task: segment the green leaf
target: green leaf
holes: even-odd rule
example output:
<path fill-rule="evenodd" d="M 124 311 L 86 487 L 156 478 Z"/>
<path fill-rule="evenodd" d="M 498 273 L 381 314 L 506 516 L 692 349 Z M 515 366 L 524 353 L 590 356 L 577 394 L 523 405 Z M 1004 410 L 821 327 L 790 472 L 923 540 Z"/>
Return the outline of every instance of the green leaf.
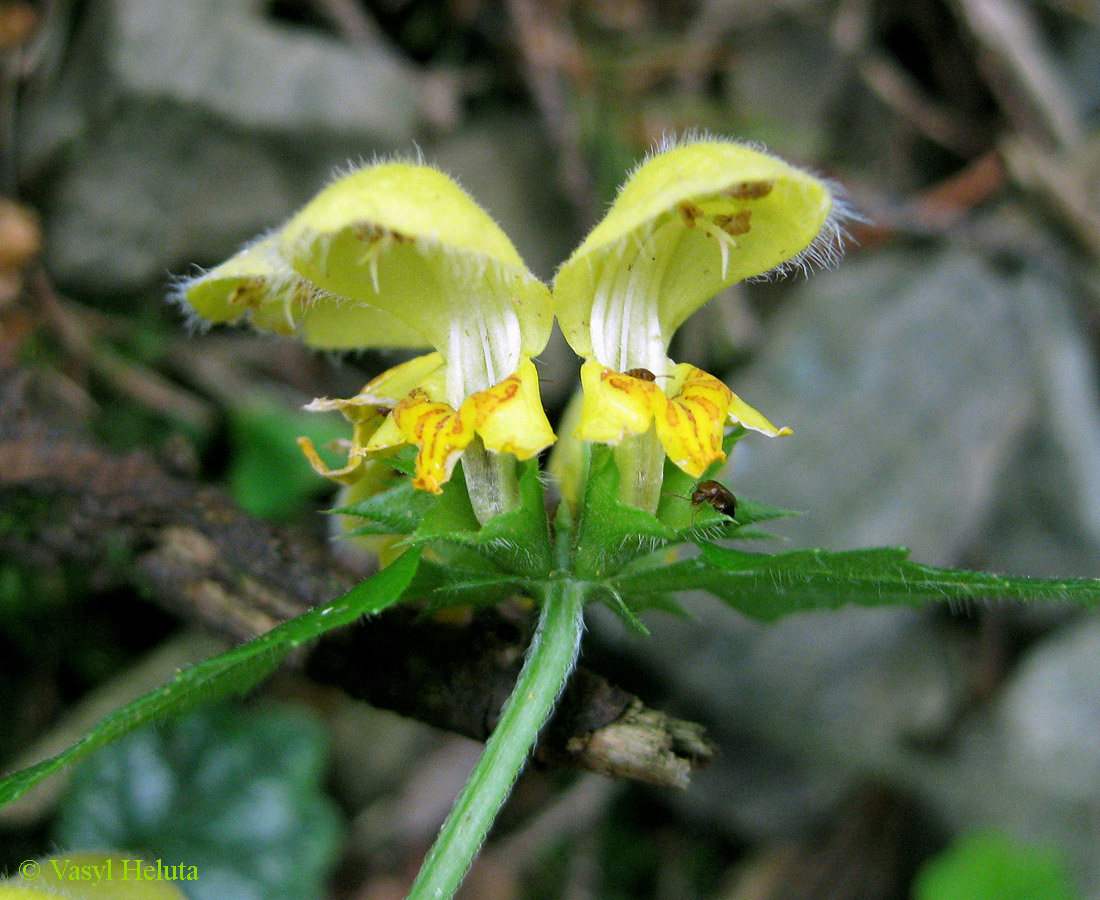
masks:
<path fill-rule="evenodd" d="M 409 445 L 387 454 L 380 454 L 377 458 L 384 462 L 399 473 L 412 477 L 415 473 L 415 462 L 419 449 L 413 445 Z"/>
<path fill-rule="evenodd" d="M 762 540 L 776 539 L 770 532 L 750 527 L 756 524 L 794 515 L 794 511 L 771 507 L 748 498 L 737 497 L 737 513 L 734 519 L 719 513 L 706 503 L 694 509 L 695 516 L 687 526 L 674 532 L 674 543 L 694 543 L 698 545 L 708 544 L 716 540 Z"/>
<path fill-rule="evenodd" d="M 673 533 L 653 515 L 623 502 L 618 497 L 619 475 L 612 448 L 602 445 L 589 446 L 591 454 L 583 504 L 577 528 L 574 549 L 574 570 L 580 577 L 592 580 L 603 580 L 640 556 L 648 555 L 670 544 L 674 538 Z"/>
<path fill-rule="evenodd" d="M 343 508 L 333 510 L 333 512 L 361 517 L 372 521 L 346 532 L 351 535 L 366 534 L 393 534 L 398 535 L 411 534 L 421 525 L 423 518 L 431 508 L 434 500 L 432 496 L 414 488 L 409 480 L 403 480 L 400 484 Z"/>
<path fill-rule="evenodd" d="M 699 479 L 682 471 L 670 461 L 666 460 L 662 493 L 656 517 L 674 533 L 673 543 L 700 543 L 723 539 L 766 539 L 772 536 L 759 530 L 747 530 L 750 525 L 797 514 L 792 511 L 771 507 L 740 496 L 730 488 L 737 498 L 737 512 L 734 519 L 718 512 L 708 504 L 692 505 L 691 499 L 696 488 L 703 480 L 718 479 L 726 463 L 722 461 L 712 464 Z M 737 443 L 749 432 L 739 425 L 724 437 L 723 448 L 728 458 L 733 453 Z"/>
<path fill-rule="evenodd" d="M 659 564 L 655 559 L 646 560 L 644 565 L 635 566 L 606 581 L 608 589 L 619 592 L 633 608 L 650 604 L 652 598 L 693 590 L 711 590 L 713 585 L 728 581 L 728 574 L 698 558 L 693 558 Z"/>
<path fill-rule="evenodd" d="M 526 578 L 548 575 L 553 567 L 553 550 L 538 463 L 532 460 L 523 464 L 519 482 L 520 502 L 516 508 L 492 518 L 482 526 L 478 525 L 468 501 L 462 506 L 452 503 L 448 511 L 425 516 L 425 521 L 413 537 L 414 543 L 430 543 L 436 547 L 445 546 L 460 547 L 475 552 L 504 576 L 518 575 Z M 447 531 L 447 523 L 458 524 L 459 528 Z M 450 560 L 460 564 L 462 560 Z"/>
<path fill-rule="evenodd" d="M 835 552 L 811 549 L 794 551 L 770 556 L 708 545 L 702 549 L 705 558 L 734 577 L 721 596 L 737 608 L 768 619 L 796 608 L 836 608 L 847 603 L 868 606 L 985 599 L 1006 599 L 1026 601 L 1071 601 L 1088 605 L 1100 603 L 1100 580 L 1077 579 L 1061 580 L 1002 576 L 979 572 L 936 568 L 908 561 L 909 550 L 898 548 L 882 548 Z M 734 582 L 742 576 L 756 583 L 770 583 L 774 601 L 762 602 Z"/>
<path fill-rule="evenodd" d="M 478 532 L 481 526 L 472 508 L 460 462 L 454 472 L 452 477 L 443 487 L 442 493 L 434 497 L 431 507 L 425 514 L 421 523 L 411 537 L 415 543 L 430 543 L 436 540 L 447 539 L 459 534 Z"/>
<path fill-rule="evenodd" d="M 273 671 L 290 652 L 329 630 L 355 622 L 360 616 L 375 614 L 399 601 L 415 575 L 419 561 L 419 551 L 410 549 L 389 566 L 329 604 L 314 608 L 241 646 L 183 671 L 164 686 L 123 707 L 105 718 L 87 735 L 58 755 L 6 777 L 0 783 L 0 807 L 12 802 L 48 776 L 151 721 L 190 710 L 201 704 L 245 692 Z"/>
<path fill-rule="evenodd" d="M 487 571 L 446 563 L 438 563 L 424 558 L 420 564 L 417 575 L 410 586 L 409 594 L 427 599 L 431 610 L 459 605 L 487 606 L 500 602 L 512 594 L 531 590 L 535 584 L 519 578 L 510 578 L 498 571 Z M 475 562 L 482 562 L 481 557 L 473 556 Z"/>
<path fill-rule="evenodd" d="M 1079 895 L 1072 886 L 1072 880 L 1062 854 L 1055 849 L 1020 843 L 1003 834 L 995 832 L 965 835 L 943 853 L 925 863 L 917 874 L 913 888 L 913 900 L 1072 900 Z"/>
<path fill-rule="evenodd" d="M 506 571 L 533 576 L 541 574 L 548 575 L 553 567 L 553 550 L 538 461 L 533 459 L 522 464 L 519 482 L 520 502 L 516 508 L 491 519 L 481 529 L 480 538 L 488 547 L 495 544 L 516 548 L 516 552 L 499 553 L 492 550 L 492 558 Z"/>
<path fill-rule="evenodd" d="M 665 462 L 661 496 L 656 514 L 659 520 L 670 528 L 677 531 L 689 527 L 698 516 L 699 510 L 693 509 L 690 501 L 696 486 L 700 481 L 718 478 L 726 463 L 725 461 L 714 462 L 699 479 L 683 471 L 670 460 L 666 458 Z M 736 445 L 748 432 L 743 427 L 737 426 L 723 438 L 723 449 L 728 459 L 733 452 Z"/>
<path fill-rule="evenodd" d="M 337 811 L 323 791 L 327 744 L 322 726 L 298 709 L 269 708 L 250 712 L 223 706 L 193 713 L 156 728 L 145 727 L 97 753 L 77 768 L 61 806 L 55 829 L 55 843 L 66 848 L 138 848 L 167 865 L 196 866 L 200 877 L 182 885 L 192 900 L 214 900 L 244 896 L 285 900 L 322 895 L 324 879 L 339 853 L 341 831 Z"/>
<path fill-rule="evenodd" d="M 756 539 L 771 536 L 749 526 L 793 514 L 739 497 L 736 519 L 718 512 L 708 504 L 693 505 L 690 499 L 700 480 L 688 475 L 666 460 L 664 486 L 656 517 L 619 499 L 620 476 L 612 447 L 586 445 L 585 490 L 573 551 L 573 571 L 580 577 L 600 582 L 642 561 L 643 565 L 665 565 L 664 551 L 682 542 L 701 544 L 720 539 Z M 725 449 L 729 454 L 746 431 L 737 427 L 725 440 Z M 722 463 L 715 463 L 704 475 L 703 480 L 718 473 Z M 635 605 L 628 600 L 626 605 L 632 610 Z"/>
<path fill-rule="evenodd" d="M 649 630 L 637 616 L 631 607 L 617 591 L 603 591 L 598 597 L 610 610 L 616 614 L 636 637 L 649 638 L 650 634 Z"/>
<path fill-rule="evenodd" d="M 1100 603 L 1100 580 L 1056 580 L 1004 577 L 985 573 L 934 568 L 908 561 L 907 549 L 885 548 L 837 552 L 809 549 L 771 555 L 705 545 L 700 558 L 679 561 L 667 566 L 639 569 L 610 580 L 609 586 L 627 597 L 644 598 L 654 594 L 693 590 L 707 590 L 744 614 L 769 621 L 791 613 L 817 609 L 835 609 L 846 604 L 877 606 L 900 604 L 915 605 L 931 601 L 954 602 L 977 599 L 1011 599 L 1029 601 L 1072 601 L 1089 605 Z"/>

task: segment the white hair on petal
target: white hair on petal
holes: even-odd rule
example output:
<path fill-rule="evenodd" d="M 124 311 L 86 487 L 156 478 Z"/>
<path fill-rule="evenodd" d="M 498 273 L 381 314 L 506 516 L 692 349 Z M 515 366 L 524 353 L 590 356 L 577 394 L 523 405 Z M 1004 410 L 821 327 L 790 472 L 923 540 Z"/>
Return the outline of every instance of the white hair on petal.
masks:
<path fill-rule="evenodd" d="M 866 222 L 866 218 L 856 211 L 847 198 L 847 192 L 840 183 L 819 176 L 809 169 L 799 169 L 825 185 L 830 197 L 830 209 L 817 235 L 805 249 L 791 258 L 763 273 L 749 277 L 746 281 L 769 281 L 797 271 L 807 276 L 817 270 L 832 268 L 840 263 L 846 244 L 852 239 L 848 229 L 849 223 Z M 618 190 L 616 197 L 640 169 L 655 157 L 679 147 L 710 142 L 740 147 L 782 160 L 758 140 L 738 140 L 717 135 L 703 128 L 692 127 L 682 132 L 665 131 L 637 163 L 630 168 Z M 566 264 L 565 260 L 558 267 L 559 271 Z"/>
<path fill-rule="evenodd" d="M 190 267 L 196 272 L 189 275 L 181 275 L 169 273 L 166 288 L 166 301 L 176 308 L 183 315 L 185 327 L 190 334 L 203 334 L 210 330 L 215 323 L 207 319 L 197 312 L 187 299 L 187 294 L 191 287 L 209 274 L 209 270 L 205 270 L 195 264 Z"/>
<path fill-rule="evenodd" d="M 854 209 L 847 197 L 847 192 L 841 184 L 833 180 L 819 178 L 828 191 L 830 199 L 830 209 L 818 233 L 808 246 L 790 259 L 765 272 L 747 279 L 749 281 L 767 281 L 796 272 L 808 277 L 815 271 L 836 267 L 842 259 L 846 244 L 852 240 L 847 225 L 867 221 L 865 217 Z"/>
<path fill-rule="evenodd" d="M 806 248 L 792 258 L 765 272 L 745 280 L 750 281 L 767 281 L 796 271 L 807 276 L 816 270 L 832 268 L 839 264 L 846 244 L 851 238 L 848 228 L 849 223 L 867 221 L 852 206 L 842 185 L 836 181 L 819 177 L 814 172 L 802 169 L 808 174 L 824 184 L 830 198 L 830 210 L 817 235 Z M 714 142 L 743 147 L 778 159 L 760 141 L 739 141 L 714 135 L 705 130 L 692 128 L 680 135 L 665 133 L 656 145 L 632 171 L 631 176 L 642 165 L 654 156 L 675 148 L 705 142 Z"/>
<path fill-rule="evenodd" d="M 206 278 L 216 267 L 206 269 L 192 263 L 193 275 L 176 275 L 169 273 L 167 285 L 167 301 L 181 310 L 186 315 L 188 328 L 200 333 L 207 331 L 215 324 L 194 311 L 186 296 L 191 287 Z M 240 253 L 250 249 L 274 233 L 275 229 L 269 229 L 243 243 L 236 252 Z"/>

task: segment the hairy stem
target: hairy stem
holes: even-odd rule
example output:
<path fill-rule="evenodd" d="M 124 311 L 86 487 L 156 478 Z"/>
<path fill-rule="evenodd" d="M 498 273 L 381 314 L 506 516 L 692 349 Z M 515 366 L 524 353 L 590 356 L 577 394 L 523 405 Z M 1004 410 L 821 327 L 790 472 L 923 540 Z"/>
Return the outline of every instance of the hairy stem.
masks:
<path fill-rule="evenodd" d="M 448 900 L 454 895 L 512 787 L 575 664 L 583 626 L 584 589 L 580 583 L 565 578 L 550 583 L 543 598 L 538 626 L 520 675 L 498 723 L 470 777 L 451 810 L 412 887 L 408 900 Z"/>

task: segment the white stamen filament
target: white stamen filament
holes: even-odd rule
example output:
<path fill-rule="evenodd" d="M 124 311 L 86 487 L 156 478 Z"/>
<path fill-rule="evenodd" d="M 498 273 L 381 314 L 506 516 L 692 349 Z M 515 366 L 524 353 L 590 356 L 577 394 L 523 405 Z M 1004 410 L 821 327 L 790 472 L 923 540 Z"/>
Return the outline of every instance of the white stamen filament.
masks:
<path fill-rule="evenodd" d="M 380 293 L 379 272 L 379 260 L 381 256 L 393 243 L 392 235 L 388 232 L 384 232 L 374 236 L 369 240 L 369 245 L 367 249 L 359 260 L 359 265 L 367 264 L 373 288 L 376 293 Z"/>
<path fill-rule="evenodd" d="M 694 225 L 716 240 L 720 249 L 721 259 L 721 278 L 725 279 L 727 273 L 730 249 L 737 249 L 737 242 L 729 233 L 705 217 L 700 217 L 695 220 Z"/>
<path fill-rule="evenodd" d="M 522 351 L 522 333 L 514 303 L 496 287 L 484 286 L 490 293 L 476 297 L 465 296 L 450 323 L 446 359 L 446 389 L 448 402 L 456 411 L 470 395 L 492 387 L 518 370 Z M 513 458 L 507 454 L 489 452 L 478 436 L 464 451 L 462 465 L 470 500 L 477 518 L 483 523 L 518 504 L 518 491 Z"/>
<path fill-rule="evenodd" d="M 292 333 L 297 328 L 293 313 L 293 307 L 294 291 L 290 289 L 283 290 L 283 309 L 285 320 Z M 303 313 L 305 309 L 305 305 L 303 303 Z"/>

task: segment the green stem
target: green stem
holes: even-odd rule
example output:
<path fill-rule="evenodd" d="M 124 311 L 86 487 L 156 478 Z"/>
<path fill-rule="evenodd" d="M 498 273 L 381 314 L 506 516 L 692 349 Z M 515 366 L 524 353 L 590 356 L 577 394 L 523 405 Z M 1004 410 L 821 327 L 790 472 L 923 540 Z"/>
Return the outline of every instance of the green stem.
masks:
<path fill-rule="evenodd" d="M 569 579 L 551 581 L 542 601 L 538 626 L 516 684 L 474 770 L 452 808 L 411 889 L 408 900 L 450 900 L 458 888 L 520 772 L 575 663 L 583 627 L 584 585 Z"/>

